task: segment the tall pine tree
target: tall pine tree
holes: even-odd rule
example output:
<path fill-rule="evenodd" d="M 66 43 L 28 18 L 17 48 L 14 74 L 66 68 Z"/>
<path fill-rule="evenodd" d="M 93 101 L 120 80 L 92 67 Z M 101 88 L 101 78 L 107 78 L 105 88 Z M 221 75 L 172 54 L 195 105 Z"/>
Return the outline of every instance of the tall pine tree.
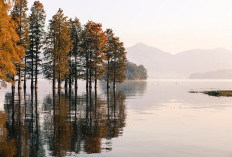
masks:
<path fill-rule="evenodd" d="M 17 26 L 16 31 L 19 37 L 19 40 L 18 45 L 21 45 L 24 49 L 25 53 L 28 52 L 29 44 L 29 21 L 27 15 L 27 9 L 28 11 L 27 4 L 27 0 L 16 0 L 12 12 L 12 16 L 13 20 L 17 23 L 18 27 Z M 27 69 L 25 65 L 27 64 L 27 57 L 23 58 L 20 59 L 24 62 L 24 64 L 20 63 L 17 64 L 18 74 L 18 88 L 21 89 L 22 87 L 21 82 L 22 76 L 22 72 L 24 69 L 24 87 L 26 87 L 26 77 Z"/>
<path fill-rule="evenodd" d="M 33 83 L 35 79 L 35 87 L 38 88 L 38 74 L 40 73 L 39 69 L 41 65 L 41 60 L 40 56 L 41 52 L 41 49 L 43 45 L 43 40 L 45 32 L 44 29 L 45 23 L 45 19 L 46 17 L 43 5 L 39 1 L 35 1 L 31 9 L 31 13 L 29 18 L 30 30 L 30 47 L 28 55 L 28 64 L 27 66 L 30 73 L 31 81 L 31 86 L 33 89 Z"/>
<path fill-rule="evenodd" d="M 17 72 L 16 70 L 15 63 L 21 64 L 21 60 L 25 55 L 25 54 L 22 47 L 17 44 L 19 40 L 18 34 L 15 30 L 16 26 L 18 25 L 14 22 L 9 14 L 9 10 L 11 9 L 11 5 L 9 1 L 1 0 L 0 1 L 0 79 L 1 83 L 0 87 L 2 86 L 6 86 L 6 81 L 11 82 L 12 84 L 13 89 L 14 87 L 14 76 L 15 76 Z"/>
<path fill-rule="evenodd" d="M 67 76 L 69 72 L 69 64 L 68 60 L 69 60 L 68 54 L 70 50 L 72 47 L 72 42 L 70 36 L 69 23 L 66 16 L 64 16 L 63 12 L 60 8 L 59 10 L 52 18 L 52 20 L 50 20 L 48 33 L 46 39 L 46 46 L 44 54 L 45 58 L 45 62 L 43 66 L 44 73 L 46 78 L 51 79 L 52 79 L 53 83 L 53 89 L 57 88 L 55 84 L 57 80 L 58 82 L 58 87 L 60 92 L 61 86 L 61 82 L 66 79 Z"/>
<path fill-rule="evenodd" d="M 69 85 L 69 89 L 71 89 L 72 83 L 73 81 L 74 83 L 75 89 L 77 89 L 77 80 L 83 78 L 84 72 L 84 55 L 83 51 L 81 47 L 82 37 L 81 39 L 82 28 L 78 18 L 73 19 L 75 20 L 70 19 L 70 33 L 72 41 L 72 44 L 73 46 L 69 54 L 70 58 L 70 70 L 68 78 Z"/>
<path fill-rule="evenodd" d="M 115 37 L 113 32 L 111 29 L 107 29 L 106 32 L 108 48 L 106 52 L 107 63 L 106 68 L 106 76 L 105 78 L 107 82 L 107 92 L 110 86 L 110 83 L 114 83 L 113 84 L 114 89 L 116 89 L 116 84 L 117 82 L 120 83 L 124 81 L 126 77 L 125 73 L 127 60 L 126 55 L 125 49 L 123 43 L 121 42 L 120 41 L 118 37 Z"/>
<path fill-rule="evenodd" d="M 116 83 L 121 83 L 125 80 L 126 76 L 125 73 L 126 69 L 126 65 L 127 61 L 126 54 L 123 42 L 120 42 L 119 39 L 118 39 L 115 46 L 116 46 L 116 50 L 113 54 L 113 58 L 111 64 L 112 64 L 112 68 L 111 69 L 113 72 L 112 80 L 113 82 L 113 87 L 115 91 L 116 88 Z"/>
<path fill-rule="evenodd" d="M 106 47 L 106 38 L 105 34 L 102 29 L 102 25 L 91 21 L 89 21 L 85 26 L 85 28 L 83 32 L 83 39 L 82 46 L 86 54 L 85 53 L 86 71 L 86 88 L 90 89 L 89 90 L 90 95 L 91 94 L 92 86 L 92 82 L 95 81 L 95 90 L 97 87 L 97 79 L 98 79 L 103 76 L 105 71 L 104 68 L 104 62 L 105 56 L 103 52 L 105 51 Z"/>

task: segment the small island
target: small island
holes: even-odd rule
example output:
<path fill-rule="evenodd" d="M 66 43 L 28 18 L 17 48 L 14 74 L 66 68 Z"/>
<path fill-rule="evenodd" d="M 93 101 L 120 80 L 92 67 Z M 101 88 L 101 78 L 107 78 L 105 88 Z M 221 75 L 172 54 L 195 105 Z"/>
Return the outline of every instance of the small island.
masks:
<path fill-rule="evenodd" d="M 210 96 L 214 96 L 219 97 L 223 96 L 224 97 L 232 97 L 232 90 L 217 90 L 215 91 L 204 91 L 200 92 L 194 91 L 190 91 L 190 93 L 201 93 L 206 94 Z"/>
<path fill-rule="evenodd" d="M 126 79 L 129 80 L 146 80 L 147 78 L 147 69 L 142 65 L 136 65 L 135 63 L 129 62 L 126 64 L 127 70 L 125 71 L 126 77 Z"/>

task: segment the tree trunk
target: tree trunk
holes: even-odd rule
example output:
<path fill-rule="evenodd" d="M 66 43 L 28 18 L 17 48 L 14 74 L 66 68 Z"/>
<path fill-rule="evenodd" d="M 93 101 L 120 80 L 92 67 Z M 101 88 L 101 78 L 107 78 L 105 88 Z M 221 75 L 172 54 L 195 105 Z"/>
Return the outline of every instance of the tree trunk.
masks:
<path fill-rule="evenodd" d="M 71 96 L 72 89 L 72 85 L 71 87 L 69 83 L 69 96 Z"/>
<path fill-rule="evenodd" d="M 12 118 L 11 116 L 12 120 L 12 125 L 13 127 L 11 128 L 14 128 L 14 124 L 15 118 L 14 119 L 15 115 L 14 117 L 15 113 L 14 108 L 15 98 L 14 100 L 15 96 L 15 84 L 14 75 L 12 79 L 13 81 L 11 89 L 12 87 L 12 96 L 11 94 L 12 98 L 11 100 L 12 110 Z"/>
<path fill-rule="evenodd" d="M 89 69 L 87 67 L 86 72 L 86 88 L 88 91 L 89 87 Z"/>
<path fill-rule="evenodd" d="M 90 63 L 89 68 L 89 91 L 90 99 L 90 103 L 91 105 L 91 101 L 92 87 L 92 64 L 91 66 L 92 62 L 91 64 L 92 60 L 91 62 L 92 56 L 92 52 L 90 52 L 90 55 L 89 60 L 90 58 L 89 65 Z"/>
<path fill-rule="evenodd" d="M 19 106 L 19 110 L 18 119 L 20 123 L 21 121 L 21 107 L 22 97 L 21 99 L 22 93 L 21 94 L 22 90 L 20 87 L 18 90 L 18 106 L 19 104 L 18 108 Z"/>
<path fill-rule="evenodd" d="M 95 98 L 97 95 L 97 79 L 95 77 Z"/>
<path fill-rule="evenodd" d="M 13 100 L 12 104 L 14 104 L 14 100 L 15 86 L 15 80 L 13 75 L 12 81 L 13 80 L 11 88 L 12 88 L 12 102 Z"/>
<path fill-rule="evenodd" d="M 35 130 L 36 135 L 36 150 L 40 150 L 39 149 L 39 121 L 38 106 L 38 89 L 35 89 L 35 117 L 36 115 L 35 119 L 35 123 L 36 127 L 35 125 L 36 131 Z M 38 151 L 35 152 L 37 153 Z"/>
<path fill-rule="evenodd" d="M 58 92 L 60 96 L 61 93 L 61 77 L 59 73 L 58 84 Z"/>
<path fill-rule="evenodd" d="M 113 103 L 114 101 L 113 106 L 114 104 L 113 109 L 113 115 L 115 119 L 116 113 L 116 90 L 114 90 L 113 93 Z"/>
<path fill-rule="evenodd" d="M 69 91 L 71 91 L 72 87 L 72 74 L 73 76 L 72 72 L 72 68 L 71 59 L 70 61 L 70 67 L 69 80 L 68 78 L 69 84 Z M 71 58 L 71 56 L 69 57 Z"/>
<path fill-rule="evenodd" d="M 36 65 L 35 70 L 35 88 L 38 89 L 38 50 L 39 52 L 38 47 L 36 47 L 36 60 L 35 67 Z"/>
<path fill-rule="evenodd" d="M 88 57 L 88 53 L 86 50 L 86 90 L 88 91 L 89 85 L 88 83 L 89 79 L 89 68 L 88 65 L 89 67 L 88 61 L 89 61 Z M 88 92 L 86 93 L 88 96 Z"/>
<path fill-rule="evenodd" d="M 27 77 L 26 79 L 27 71 L 27 61 L 25 56 L 25 64 L 24 77 L 24 90 L 26 90 L 26 81 Z"/>
<path fill-rule="evenodd" d="M 68 81 L 69 80 L 65 79 L 65 91 L 67 91 L 68 85 Z"/>
<path fill-rule="evenodd" d="M 97 93 L 97 69 L 95 67 L 95 93 Z"/>
<path fill-rule="evenodd" d="M 90 67 L 90 71 L 89 69 L 90 72 L 89 76 L 90 74 L 89 81 L 89 98 L 90 108 L 92 105 L 92 71 Z"/>
<path fill-rule="evenodd" d="M 115 66 L 115 62 L 114 65 L 114 72 L 113 76 L 114 74 L 113 85 L 113 89 L 115 93 L 116 90 L 116 79 L 115 72 L 116 74 Z"/>
<path fill-rule="evenodd" d="M 107 64 L 107 91 L 108 91 L 110 87 L 109 80 L 109 59 L 107 62 L 108 66 Z"/>
<path fill-rule="evenodd" d="M 89 94 L 91 99 L 92 86 L 92 73 L 91 75 L 92 71 L 91 69 L 90 71 L 89 84 Z"/>
<path fill-rule="evenodd" d="M 55 95 L 56 84 L 56 80 L 55 71 L 55 60 L 53 60 L 53 91 Z"/>
<path fill-rule="evenodd" d="M 72 87 L 72 83 L 71 74 L 69 77 L 69 93 L 71 93 Z"/>
<path fill-rule="evenodd" d="M 96 115 L 97 111 L 97 79 L 95 79 L 95 103 L 94 110 L 95 108 L 94 112 L 95 110 L 95 115 L 94 113 L 96 119 L 97 113 Z"/>
<path fill-rule="evenodd" d="M 18 89 L 22 89 L 21 80 L 21 65 L 19 65 L 18 78 Z"/>
<path fill-rule="evenodd" d="M 116 79 L 114 78 L 113 86 L 113 90 L 116 91 Z"/>
<path fill-rule="evenodd" d="M 77 59 L 75 55 L 75 91 L 77 88 Z"/>
<path fill-rule="evenodd" d="M 53 79 L 53 91 L 55 94 L 56 85 L 56 81 L 54 77 Z"/>
<path fill-rule="evenodd" d="M 75 90 L 78 88 L 77 79 L 76 77 L 75 80 Z"/>
<path fill-rule="evenodd" d="M 31 54 L 32 52 L 32 62 L 31 65 L 32 63 L 31 72 L 31 89 L 33 89 L 34 73 L 34 63 L 33 50 L 32 50 Z"/>

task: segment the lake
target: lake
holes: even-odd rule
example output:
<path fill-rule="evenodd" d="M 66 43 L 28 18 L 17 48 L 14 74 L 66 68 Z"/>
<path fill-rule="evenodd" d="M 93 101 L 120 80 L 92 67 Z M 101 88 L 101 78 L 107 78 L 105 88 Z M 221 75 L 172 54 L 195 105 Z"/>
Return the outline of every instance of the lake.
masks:
<path fill-rule="evenodd" d="M 91 98 L 86 102 L 85 87 L 84 81 L 79 81 L 77 93 L 68 91 L 53 95 L 51 85 L 48 81 L 40 80 L 38 91 L 32 93 L 30 89 L 12 94 L 10 87 L 4 89 L 0 89 L 0 154 L 11 156 L 58 156 L 99 157 L 139 157 L 143 156 L 152 157 L 156 156 L 169 157 L 195 156 L 200 157 L 228 157 L 232 156 L 232 98 L 228 97 L 214 97 L 198 93 L 189 93 L 190 90 L 198 91 L 222 89 L 232 89 L 232 81 L 226 80 L 160 80 L 138 81 L 127 81 L 120 85 L 119 84 L 116 92 L 111 91 L 107 96 L 104 83 L 99 83 L 98 94 L 97 96 L 93 93 Z"/>

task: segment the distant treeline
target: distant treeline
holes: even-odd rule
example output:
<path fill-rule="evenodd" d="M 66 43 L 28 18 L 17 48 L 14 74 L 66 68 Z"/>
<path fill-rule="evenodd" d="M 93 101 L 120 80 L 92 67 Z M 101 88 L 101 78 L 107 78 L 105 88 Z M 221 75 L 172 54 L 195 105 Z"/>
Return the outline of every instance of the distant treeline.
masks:
<path fill-rule="evenodd" d="M 31 88 L 38 86 L 38 75 L 43 74 L 45 78 L 53 82 L 53 89 L 58 88 L 60 91 L 63 81 L 65 89 L 71 89 L 73 84 L 77 89 L 77 80 L 80 79 L 86 80 L 86 87 L 91 93 L 92 89 L 92 84 L 94 84 L 96 92 L 97 86 L 97 81 L 103 78 L 107 83 L 107 88 L 110 88 L 111 82 L 115 88 L 116 84 L 123 82 L 126 78 L 126 73 L 125 75 L 127 60 L 124 45 L 119 38 L 115 36 L 112 29 L 102 30 L 102 24 L 90 21 L 83 25 L 80 23 L 78 18 L 71 19 L 64 15 L 63 10 L 59 9 L 57 13 L 49 21 L 48 28 L 45 29 L 46 14 L 42 3 L 38 1 L 35 1 L 31 8 L 30 14 L 28 11 L 28 4 L 27 0 L 14 0 L 10 1 L 0 0 L 0 79 L 2 85 L 6 85 L 5 82 L 11 82 L 13 90 L 15 87 L 15 82 L 18 81 L 18 88 L 22 89 L 22 83 L 25 90 L 27 85 L 27 80 L 30 80 Z M 137 73 L 133 75 L 137 76 Z"/>
<path fill-rule="evenodd" d="M 129 80 L 146 80 L 147 78 L 147 71 L 143 65 L 139 65 L 139 66 L 133 63 L 129 62 L 128 62 L 126 66 L 127 67 L 126 74 L 126 78 Z"/>

